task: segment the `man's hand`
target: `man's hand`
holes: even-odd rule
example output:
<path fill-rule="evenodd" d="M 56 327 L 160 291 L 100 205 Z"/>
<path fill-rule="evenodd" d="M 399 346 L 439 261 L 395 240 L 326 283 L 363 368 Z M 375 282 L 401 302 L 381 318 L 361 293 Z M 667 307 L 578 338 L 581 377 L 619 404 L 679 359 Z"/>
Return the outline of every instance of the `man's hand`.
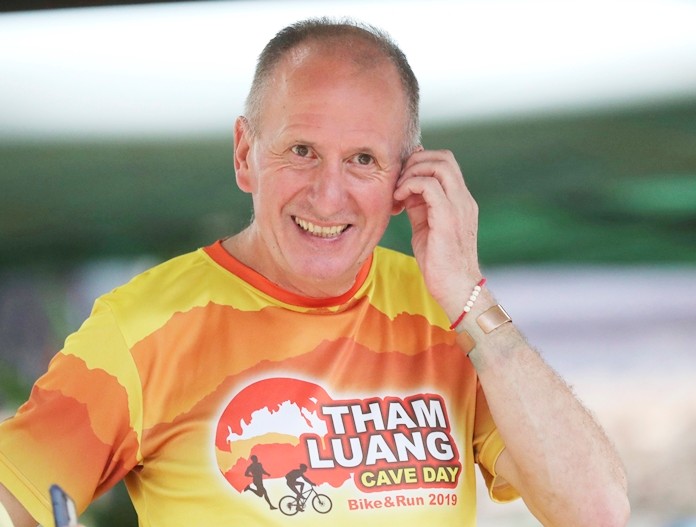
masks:
<path fill-rule="evenodd" d="M 463 309 L 463 297 L 462 288 L 473 287 L 481 278 L 477 252 L 478 206 L 466 186 L 460 169 L 451 151 L 441 150 L 436 151 L 420 150 L 411 155 L 404 165 L 394 193 L 394 199 L 403 203 L 412 227 L 412 243 L 413 251 L 430 292 L 453 321 Z"/>

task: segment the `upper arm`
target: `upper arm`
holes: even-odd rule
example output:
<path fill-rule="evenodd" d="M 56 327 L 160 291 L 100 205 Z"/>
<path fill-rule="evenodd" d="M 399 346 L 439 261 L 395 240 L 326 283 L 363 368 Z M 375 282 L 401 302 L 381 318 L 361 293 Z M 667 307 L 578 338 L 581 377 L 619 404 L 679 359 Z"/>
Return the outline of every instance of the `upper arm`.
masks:
<path fill-rule="evenodd" d="M 515 466 L 507 449 L 504 449 L 497 458 L 495 465 L 495 472 L 497 476 L 495 486 L 501 486 L 505 484 L 509 484 L 516 488 L 519 492 L 519 487 L 514 483 L 517 478 L 517 471 Z"/>

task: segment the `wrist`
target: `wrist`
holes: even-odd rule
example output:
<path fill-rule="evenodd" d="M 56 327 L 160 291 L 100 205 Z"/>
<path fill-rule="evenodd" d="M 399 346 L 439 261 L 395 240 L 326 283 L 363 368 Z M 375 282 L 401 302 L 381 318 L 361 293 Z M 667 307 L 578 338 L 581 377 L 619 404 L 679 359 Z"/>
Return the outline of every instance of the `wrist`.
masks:
<path fill-rule="evenodd" d="M 512 319 L 501 305 L 494 303 L 489 307 L 470 319 L 466 325 L 460 324 L 457 328 L 456 332 L 457 334 L 456 341 L 462 351 L 468 356 L 476 349 L 480 348 L 479 344 L 483 345 L 487 345 L 491 343 L 489 339 L 493 337 L 495 340 L 495 335 L 488 336 L 505 326 L 511 325 Z"/>
<path fill-rule="evenodd" d="M 463 308 L 459 314 L 452 322 L 449 328 L 451 330 L 455 330 L 460 327 L 465 317 L 470 313 L 478 299 L 478 298 L 481 293 L 486 282 L 486 278 L 484 277 L 479 280 L 476 285 L 472 288 L 468 298 L 465 301 Z"/>
<path fill-rule="evenodd" d="M 498 304 L 490 291 L 485 286 L 487 281 L 483 279 L 472 288 L 469 296 L 464 295 L 464 300 L 460 299 L 460 306 L 463 301 L 464 305 L 458 315 L 450 317 L 452 323 L 449 328 L 457 333 L 457 342 L 463 352 L 468 355 L 479 343 L 488 341 L 488 335 L 494 332 L 512 320 L 503 307 Z"/>
<path fill-rule="evenodd" d="M 482 313 L 476 318 L 476 322 L 479 327 L 485 334 L 489 334 L 508 322 L 512 322 L 512 319 L 502 306 L 497 303 Z"/>

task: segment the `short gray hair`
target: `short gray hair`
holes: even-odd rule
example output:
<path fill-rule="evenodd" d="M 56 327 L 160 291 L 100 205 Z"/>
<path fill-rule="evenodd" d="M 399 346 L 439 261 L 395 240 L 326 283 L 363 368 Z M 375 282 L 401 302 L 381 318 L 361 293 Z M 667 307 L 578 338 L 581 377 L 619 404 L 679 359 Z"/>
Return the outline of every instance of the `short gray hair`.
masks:
<path fill-rule="evenodd" d="M 324 17 L 304 20 L 293 24 L 281 30 L 267 44 L 259 56 L 250 91 L 246 100 L 245 111 L 252 133 L 258 127 L 265 92 L 275 68 L 288 53 L 302 44 L 311 40 L 328 41 L 332 40 L 359 41 L 372 45 L 377 53 L 373 53 L 368 57 L 355 57 L 365 63 L 379 59 L 380 55 L 388 60 L 396 67 L 408 104 L 408 116 L 405 134 L 404 156 L 408 155 L 420 145 L 421 137 L 419 114 L 419 85 L 405 55 L 388 34 L 379 28 L 350 19 L 336 20 Z"/>

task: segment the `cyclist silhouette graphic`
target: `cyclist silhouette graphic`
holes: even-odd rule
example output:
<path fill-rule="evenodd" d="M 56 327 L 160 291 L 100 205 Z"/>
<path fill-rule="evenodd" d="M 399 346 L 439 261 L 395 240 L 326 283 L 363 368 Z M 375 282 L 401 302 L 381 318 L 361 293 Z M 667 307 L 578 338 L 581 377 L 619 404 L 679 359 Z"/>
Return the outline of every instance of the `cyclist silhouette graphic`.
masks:
<path fill-rule="evenodd" d="M 304 482 L 305 482 L 312 486 L 316 486 L 316 484 L 309 479 L 305 474 L 308 467 L 306 464 L 300 464 L 299 468 L 292 470 L 286 474 L 286 481 L 289 488 L 294 492 L 297 497 L 298 510 L 302 510 L 302 506 L 300 502 L 304 488 Z M 303 481 L 297 481 L 301 479 Z"/>
<path fill-rule="evenodd" d="M 267 491 L 264 486 L 263 481 L 263 475 L 270 476 L 270 474 L 265 471 L 262 465 L 255 454 L 250 457 L 252 462 L 247 468 L 245 472 L 245 476 L 252 477 L 252 483 L 248 485 L 244 488 L 244 491 L 251 491 L 259 497 L 264 497 L 266 501 L 272 510 L 278 509 L 274 506 L 273 506 L 269 498 Z"/>
<path fill-rule="evenodd" d="M 322 514 L 328 513 L 332 508 L 332 500 L 326 495 L 318 493 L 315 491 L 316 484 L 309 479 L 305 474 L 307 467 L 305 464 L 301 464 L 298 469 L 292 470 L 286 474 L 286 481 L 289 488 L 293 491 L 294 495 L 283 496 L 279 502 L 279 507 L 282 513 L 289 516 L 296 514 L 305 510 L 305 504 L 310 503 L 314 510 Z M 304 481 L 310 485 L 309 489 L 305 491 Z"/>

